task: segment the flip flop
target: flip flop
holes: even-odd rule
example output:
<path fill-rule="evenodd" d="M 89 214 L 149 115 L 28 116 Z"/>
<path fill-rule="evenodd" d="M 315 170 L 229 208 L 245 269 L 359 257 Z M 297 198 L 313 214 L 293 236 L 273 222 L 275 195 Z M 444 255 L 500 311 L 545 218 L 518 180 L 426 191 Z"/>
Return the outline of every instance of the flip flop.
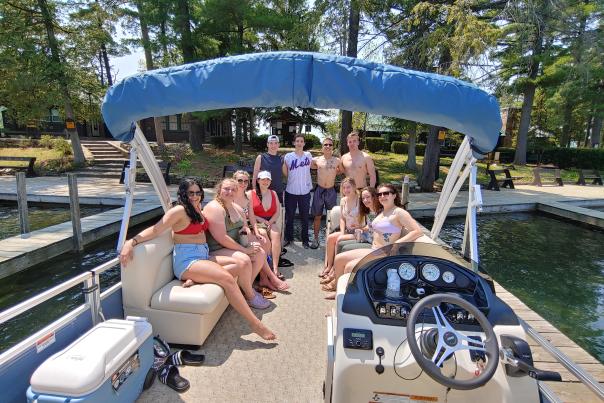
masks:
<path fill-rule="evenodd" d="M 201 354 L 195 354 L 185 350 L 179 350 L 168 357 L 166 361 L 167 364 L 175 365 L 179 366 L 184 365 L 196 366 L 200 366 L 204 363 L 205 359 L 205 355 Z"/>
<path fill-rule="evenodd" d="M 261 295 L 266 299 L 272 299 L 276 298 L 275 294 L 269 288 L 263 287 L 262 286 Z"/>
<path fill-rule="evenodd" d="M 280 258 L 278 263 L 278 267 L 289 267 L 294 266 L 294 263 L 290 261 L 289 260 L 284 258 Z"/>
<path fill-rule="evenodd" d="M 172 365 L 166 365 L 159 371 L 158 378 L 160 381 L 179 393 L 183 393 L 189 389 L 190 385 L 189 381 L 179 375 L 177 367 Z"/>

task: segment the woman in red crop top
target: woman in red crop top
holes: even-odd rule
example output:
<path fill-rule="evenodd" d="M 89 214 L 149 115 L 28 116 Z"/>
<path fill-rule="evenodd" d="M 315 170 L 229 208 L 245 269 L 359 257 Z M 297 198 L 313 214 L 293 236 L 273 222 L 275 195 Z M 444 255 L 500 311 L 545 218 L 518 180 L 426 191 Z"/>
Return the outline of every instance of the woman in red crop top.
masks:
<path fill-rule="evenodd" d="M 283 281 L 284 277 L 279 271 L 279 260 L 281 249 L 281 230 L 277 223 L 281 210 L 281 206 L 275 191 L 269 189 L 271 182 L 271 173 L 266 171 L 259 172 L 256 184 L 256 189 L 248 192 L 254 214 L 250 219 L 256 221 L 251 223 L 252 227 L 258 228 L 258 232 L 265 234 L 270 238 L 270 249 L 272 257 L 272 264 L 274 273 Z"/>
<path fill-rule="evenodd" d="M 125 242 L 120 253 L 120 261 L 124 269 L 133 257 L 133 249 L 138 244 L 155 238 L 170 228 L 173 232 L 174 249 L 173 254 L 173 268 L 175 276 L 184 282 L 183 286 L 189 286 L 198 283 L 213 283 L 222 287 L 229 302 L 249 323 L 253 330 L 265 340 L 275 340 L 275 334 L 255 316 L 250 307 L 265 307 L 266 300 L 249 285 L 244 282 L 238 284 L 235 278 L 249 278 L 252 273 L 245 273 L 246 268 L 250 272 L 250 267 L 239 264 L 234 260 L 227 260 L 221 261 L 209 256 L 205 233 L 208 229 L 209 223 L 203 215 L 201 208 L 204 194 L 198 179 L 188 178 L 182 180 L 179 187 L 177 205 L 166 212 L 159 222 L 143 231 L 131 239 Z"/>

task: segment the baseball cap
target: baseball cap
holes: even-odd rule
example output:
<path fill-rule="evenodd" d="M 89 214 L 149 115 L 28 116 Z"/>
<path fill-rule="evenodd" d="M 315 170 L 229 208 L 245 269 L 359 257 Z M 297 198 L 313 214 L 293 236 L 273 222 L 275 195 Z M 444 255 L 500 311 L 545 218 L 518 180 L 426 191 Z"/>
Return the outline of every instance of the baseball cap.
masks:
<path fill-rule="evenodd" d="M 258 175 L 258 179 L 268 179 L 272 180 L 272 177 L 270 172 L 268 171 L 260 171 Z"/>
<path fill-rule="evenodd" d="M 280 140 L 278 136 L 274 135 L 269 135 L 267 139 L 267 143 L 270 142 L 280 142 Z"/>

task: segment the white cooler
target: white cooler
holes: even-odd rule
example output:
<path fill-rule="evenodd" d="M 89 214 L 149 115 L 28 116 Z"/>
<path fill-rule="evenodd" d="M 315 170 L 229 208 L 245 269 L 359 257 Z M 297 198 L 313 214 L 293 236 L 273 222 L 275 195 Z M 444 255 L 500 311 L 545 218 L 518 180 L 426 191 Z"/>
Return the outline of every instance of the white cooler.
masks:
<path fill-rule="evenodd" d="M 129 320 L 112 319 L 99 324 L 78 339 L 66 348 L 50 357 L 33 373 L 27 393 L 28 402 L 132 402 L 141 394 L 146 378 L 155 375 L 150 372 L 153 362 L 153 349 L 152 326 L 143 318 L 129 318 Z"/>

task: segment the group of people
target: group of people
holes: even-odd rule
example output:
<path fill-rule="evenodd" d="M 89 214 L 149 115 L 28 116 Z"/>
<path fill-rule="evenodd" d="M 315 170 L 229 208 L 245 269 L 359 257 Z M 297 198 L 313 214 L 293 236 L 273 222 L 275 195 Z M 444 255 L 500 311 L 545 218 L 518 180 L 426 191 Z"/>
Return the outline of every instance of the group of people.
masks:
<path fill-rule="evenodd" d="M 396 189 L 390 185 L 381 185 L 375 189 L 376 176 L 373 162 L 368 154 L 359 149 L 359 135 L 354 131 L 346 137 L 350 152 L 340 158 L 333 156 L 334 140 L 326 137 L 322 143 L 322 156 L 314 158 L 304 150 L 305 140 L 303 134 L 296 134 L 294 140 L 295 151 L 279 156 L 279 137 L 268 136 L 268 151 L 258 156 L 255 162 L 250 188 L 250 175 L 242 170 L 218 183 L 214 199 L 202 208 L 204 192 L 198 179 L 185 178 L 179 185 L 176 205 L 165 213 L 160 221 L 125 242 L 120 253 L 120 262 L 124 268 L 132 258 L 134 246 L 152 239 L 171 229 L 174 244 L 173 255 L 173 273 L 187 287 L 197 283 L 215 283 L 222 287 L 229 302 L 249 323 L 254 332 L 266 340 L 275 340 L 275 334 L 256 317 L 250 308 L 268 309 L 274 291 L 286 291 L 289 287 L 279 269 L 280 256 L 283 248 L 293 242 L 294 217 L 297 209 L 301 218 L 301 237 L 304 248 L 318 248 L 320 224 L 324 209 L 331 210 L 337 203 L 335 184 L 336 176 L 342 172 L 346 177 L 341 183 L 341 210 L 340 231 L 328 236 L 326 244 L 328 259 L 321 273 L 323 289 L 330 292 L 327 298 L 333 298 L 337 278 L 354 267 L 372 249 L 356 249 L 335 255 L 339 242 L 366 240 L 375 249 L 394 242 L 412 241 L 422 235 L 420 227 L 400 205 L 400 197 Z M 281 246 L 281 229 L 279 223 L 282 202 L 285 206 L 285 242 Z M 309 213 L 314 216 L 314 238 L 311 245 L 308 233 Z M 312 179 L 310 169 L 317 169 L 317 184 L 311 204 Z"/>

